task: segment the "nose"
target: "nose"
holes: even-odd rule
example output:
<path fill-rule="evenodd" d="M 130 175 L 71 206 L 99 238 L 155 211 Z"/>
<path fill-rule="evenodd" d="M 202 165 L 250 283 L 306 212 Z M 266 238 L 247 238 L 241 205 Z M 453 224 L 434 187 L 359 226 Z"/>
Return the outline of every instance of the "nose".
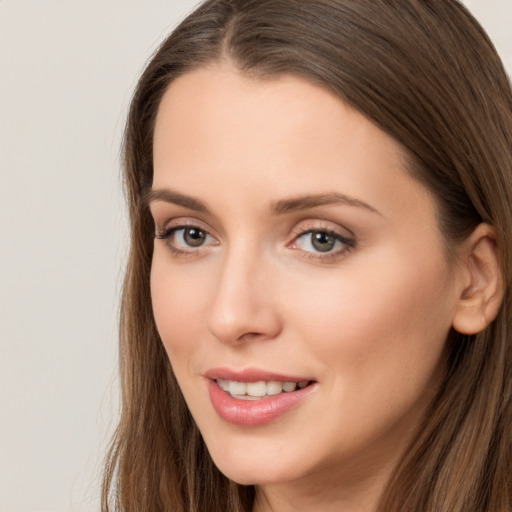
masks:
<path fill-rule="evenodd" d="M 242 250 L 237 252 L 233 251 L 225 257 L 220 271 L 216 289 L 213 294 L 208 313 L 208 329 L 216 339 L 225 344 L 236 345 L 256 340 L 260 341 L 276 339 L 282 329 L 282 323 L 279 313 L 277 291 L 273 277 L 272 266 Z"/>

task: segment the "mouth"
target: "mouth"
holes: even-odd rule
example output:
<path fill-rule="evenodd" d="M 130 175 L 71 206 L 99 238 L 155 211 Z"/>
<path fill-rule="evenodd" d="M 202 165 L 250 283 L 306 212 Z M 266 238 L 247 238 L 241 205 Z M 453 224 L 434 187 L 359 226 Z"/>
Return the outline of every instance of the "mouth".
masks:
<path fill-rule="evenodd" d="M 224 369 L 210 370 L 206 375 L 210 400 L 214 409 L 221 418 L 231 424 L 247 427 L 255 427 L 272 422 L 292 410 L 300 407 L 317 388 L 318 384 L 315 380 L 308 378 L 287 376 L 256 370 L 233 371 Z"/>
<path fill-rule="evenodd" d="M 218 386 L 232 397 L 241 400 L 259 400 L 285 393 L 290 393 L 299 389 L 303 389 L 312 384 L 312 381 L 305 380 L 297 381 L 277 381 L 277 380 L 249 382 L 221 379 L 214 379 Z"/>

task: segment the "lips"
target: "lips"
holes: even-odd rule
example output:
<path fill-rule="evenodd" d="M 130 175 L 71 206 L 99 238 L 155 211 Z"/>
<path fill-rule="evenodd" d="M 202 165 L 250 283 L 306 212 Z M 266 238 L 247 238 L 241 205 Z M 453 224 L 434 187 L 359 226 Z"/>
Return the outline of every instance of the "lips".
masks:
<path fill-rule="evenodd" d="M 300 404 L 307 398 L 316 387 L 316 382 L 312 379 L 305 377 L 288 376 L 252 369 L 248 369 L 240 372 L 227 369 L 212 369 L 205 374 L 208 380 L 208 392 L 214 409 L 221 418 L 230 423 L 243 426 L 254 426 L 263 425 L 275 420 Z"/>

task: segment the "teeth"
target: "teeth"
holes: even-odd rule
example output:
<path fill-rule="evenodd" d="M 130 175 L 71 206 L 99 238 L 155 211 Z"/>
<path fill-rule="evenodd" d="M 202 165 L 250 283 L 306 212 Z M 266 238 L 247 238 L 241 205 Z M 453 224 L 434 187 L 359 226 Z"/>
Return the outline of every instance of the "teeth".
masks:
<path fill-rule="evenodd" d="M 258 381 L 260 382 L 255 382 L 247 383 L 247 395 L 249 395 L 255 397 L 261 397 L 266 395 L 267 393 L 267 387 L 265 382 L 263 381 Z"/>
<path fill-rule="evenodd" d="M 217 383 L 223 390 L 228 392 L 229 390 L 229 382 L 226 380 L 221 379 L 217 379 Z"/>
<path fill-rule="evenodd" d="M 232 395 L 245 395 L 247 391 L 247 384 L 243 382 L 231 381 L 229 381 L 229 393 Z"/>
<path fill-rule="evenodd" d="M 233 395 L 233 397 L 241 400 L 250 401 L 255 401 L 261 399 L 258 397 L 256 397 L 248 395 Z"/>
<path fill-rule="evenodd" d="M 285 382 L 283 385 L 283 390 L 286 392 L 291 392 L 295 390 L 296 388 L 297 383 L 295 382 Z"/>
<path fill-rule="evenodd" d="M 297 389 L 302 389 L 308 385 L 309 381 L 292 382 L 268 381 L 269 382 L 261 381 L 248 383 L 236 381 L 232 381 L 221 379 L 217 379 L 217 383 L 221 388 L 232 396 L 239 399 L 246 400 L 256 400 L 263 397 L 276 395 L 285 392 L 292 392 Z"/>
<path fill-rule="evenodd" d="M 283 390 L 283 383 L 278 381 L 269 381 L 266 386 L 268 395 L 276 395 L 282 392 Z"/>

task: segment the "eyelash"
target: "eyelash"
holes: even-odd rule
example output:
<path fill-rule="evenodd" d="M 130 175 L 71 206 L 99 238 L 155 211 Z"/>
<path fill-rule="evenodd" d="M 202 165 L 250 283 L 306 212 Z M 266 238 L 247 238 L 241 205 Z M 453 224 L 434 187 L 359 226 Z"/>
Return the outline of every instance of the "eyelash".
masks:
<path fill-rule="evenodd" d="M 155 234 L 155 238 L 161 240 L 166 241 L 166 244 L 173 254 L 179 256 L 193 256 L 205 249 L 204 245 L 199 246 L 196 248 L 191 247 L 188 249 L 179 248 L 171 242 L 172 237 L 179 231 L 189 229 L 196 229 L 204 233 L 208 237 L 214 238 L 208 231 L 194 224 L 181 224 L 183 225 L 174 226 L 169 228 L 165 228 L 161 231 Z"/>
<path fill-rule="evenodd" d="M 326 262 L 335 260 L 341 258 L 355 247 L 355 240 L 345 236 L 336 231 L 329 228 L 319 226 L 315 226 L 307 229 L 302 228 L 292 232 L 293 240 L 287 246 L 293 249 L 301 251 L 304 258 Z M 187 249 L 180 248 L 173 244 L 171 239 L 177 232 L 188 229 L 196 229 L 204 233 L 207 238 L 215 239 L 208 231 L 195 224 L 184 224 L 162 229 L 162 231 L 155 233 L 155 238 L 164 241 L 173 254 L 179 256 L 194 256 L 205 250 L 208 244 L 204 244 L 196 247 L 191 247 Z M 308 251 L 298 248 L 297 244 L 300 239 L 307 236 L 311 236 L 315 233 L 323 234 L 333 238 L 335 243 L 339 242 L 344 247 L 333 251 L 330 250 L 325 252 L 317 251 Z"/>
<path fill-rule="evenodd" d="M 330 228 L 316 225 L 306 229 L 302 228 L 298 229 L 292 233 L 294 237 L 290 245 L 294 249 L 301 251 L 303 257 L 313 260 L 324 262 L 328 262 L 340 259 L 353 249 L 356 243 L 354 238 L 350 238 Z M 326 252 L 316 251 L 308 251 L 302 250 L 296 246 L 298 242 L 301 238 L 313 235 L 315 233 L 326 235 L 333 238 L 335 243 L 338 242 L 344 246 L 336 250 Z M 312 240 L 308 243 L 312 244 Z"/>

